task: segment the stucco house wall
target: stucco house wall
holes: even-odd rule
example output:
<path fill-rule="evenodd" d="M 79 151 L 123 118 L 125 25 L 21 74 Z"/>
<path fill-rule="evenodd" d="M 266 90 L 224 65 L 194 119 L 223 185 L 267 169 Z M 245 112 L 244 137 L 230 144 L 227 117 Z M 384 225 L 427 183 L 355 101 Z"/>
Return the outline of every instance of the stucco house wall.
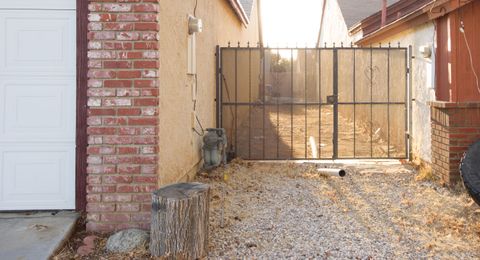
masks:
<path fill-rule="evenodd" d="M 193 90 L 196 81 L 197 85 L 196 104 L 196 115 L 204 128 L 215 127 L 216 123 L 215 119 L 216 111 L 215 99 L 216 93 L 216 67 L 215 51 L 216 45 L 227 46 L 229 41 L 235 45 L 239 42 L 245 45 L 249 42 L 255 46 L 259 39 L 257 8 L 254 4 L 250 17 L 250 22 L 247 27 L 240 21 L 228 2 L 224 0 L 199 0 L 197 5 L 196 16 L 203 20 L 204 31 L 196 34 L 197 76 L 187 74 L 187 59 L 188 37 L 187 16 L 194 13 L 195 1 L 162 0 L 160 4 L 160 99 L 159 132 L 159 186 L 188 179 L 201 167 L 201 153 L 202 137 L 192 131 L 192 127 L 201 130 L 200 125 L 194 121 L 192 126 L 192 115 L 194 109 Z"/>
<path fill-rule="evenodd" d="M 355 1 L 347 0 L 321 0 L 325 2 L 325 10 L 322 15 L 324 15 L 321 26 L 321 31 L 318 41 L 319 47 L 324 46 L 326 42 L 328 47 L 335 43 L 337 47 L 343 42 L 345 46 L 347 46 L 354 42 L 353 37 L 349 32 L 349 29 L 359 24 L 361 20 L 381 10 L 382 4 L 382 0 L 359 0 Z M 387 6 L 399 1 L 400 0 L 387 0 Z"/>
<path fill-rule="evenodd" d="M 435 41 L 435 28 L 432 22 L 429 22 L 384 39 L 372 45 L 392 43 L 395 47 L 399 42 L 401 47 L 412 46 L 412 55 L 416 57 L 412 61 L 412 91 L 411 96 L 412 100 L 412 149 L 413 155 L 429 163 L 432 161 L 431 144 L 430 106 L 427 103 L 435 100 L 435 52 L 433 49 Z M 420 52 L 419 47 L 428 45 L 432 47 L 432 56 L 428 58 L 424 58 Z"/>
<path fill-rule="evenodd" d="M 321 31 L 318 43 L 320 47 L 324 47 L 325 43 L 330 47 L 334 43 L 336 43 L 336 46 L 340 46 L 341 41 L 342 42 L 347 45 L 351 45 L 352 39 L 348 32 L 348 28 L 339 5 L 336 0 L 326 0 L 324 15 Z"/>

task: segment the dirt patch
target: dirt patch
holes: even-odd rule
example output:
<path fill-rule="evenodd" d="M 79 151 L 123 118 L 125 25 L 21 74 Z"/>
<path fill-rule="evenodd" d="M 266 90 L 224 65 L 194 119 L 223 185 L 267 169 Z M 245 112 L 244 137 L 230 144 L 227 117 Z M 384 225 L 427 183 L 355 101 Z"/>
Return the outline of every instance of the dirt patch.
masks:
<path fill-rule="evenodd" d="M 196 180 L 212 185 L 209 239 L 209 259 L 283 259 L 287 258 L 302 259 L 337 259 L 351 258 L 368 259 L 403 258 L 474 259 L 480 257 L 480 210 L 464 192 L 454 192 L 429 182 L 415 181 L 416 173 L 411 166 L 394 163 L 375 163 L 359 165 L 324 165 L 285 163 L 255 163 L 238 161 L 225 168 L 218 169 L 208 174 L 200 174 Z M 141 250 L 122 255 L 108 255 L 104 249 L 106 236 L 100 236 L 93 254 L 87 257 L 76 256 L 76 250 L 87 233 L 80 230 L 54 259 L 149 259 L 148 250 Z M 348 172 L 345 178 L 319 176 L 315 167 L 344 167 Z"/>
<path fill-rule="evenodd" d="M 229 144 L 240 158 L 249 159 L 332 159 L 334 151 L 333 139 L 334 135 L 334 114 L 332 106 L 324 106 L 320 109 L 316 106 L 295 106 L 286 105 L 272 106 L 259 106 L 243 107 L 237 110 L 239 120 L 236 131 L 234 119 L 235 108 L 230 107 L 225 112 L 224 126 L 226 127 Z M 354 117 L 354 106 L 345 106 L 338 115 L 338 158 L 402 158 L 406 156 L 406 145 L 404 124 L 398 128 L 398 121 L 390 126 L 388 120 L 382 124 L 372 124 L 368 121 L 358 119 Z M 366 111 L 366 106 L 360 107 Z M 378 112 L 376 107 L 373 111 Z M 397 115 L 396 118 L 403 119 Z M 387 111 L 386 106 L 383 110 Z"/>

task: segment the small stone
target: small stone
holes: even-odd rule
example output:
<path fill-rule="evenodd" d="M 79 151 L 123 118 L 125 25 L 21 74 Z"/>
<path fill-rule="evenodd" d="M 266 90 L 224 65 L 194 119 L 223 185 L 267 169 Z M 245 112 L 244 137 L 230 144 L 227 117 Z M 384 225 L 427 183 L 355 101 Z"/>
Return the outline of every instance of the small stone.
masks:
<path fill-rule="evenodd" d="M 85 256 L 89 255 L 94 252 L 95 246 L 95 242 L 98 237 L 93 235 L 92 235 L 85 237 L 83 240 L 83 245 L 78 248 L 77 251 L 77 255 L 81 256 Z"/>
<path fill-rule="evenodd" d="M 95 242 L 98 237 L 93 235 L 92 235 L 85 237 L 83 240 L 84 245 L 86 246 L 93 247 L 95 246 Z"/>
<path fill-rule="evenodd" d="M 84 246 L 80 246 L 77 250 L 77 255 L 84 257 L 83 256 L 91 255 L 90 254 L 94 252 L 94 247 L 89 247 L 91 246 L 82 245 Z"/>
<path fill-rule="evenodd" d="M 149 236 L 147 232 L 142 230 L 136 229 L 126 229 L 128 230 L 123 230 L 116 233 L 110 236 L 107 241 L 106 247 L 109 252 L 119 253 L 123 253 L 134 250 L 136 248 L 141 246 L 145 246 L 149 240 Z"/>

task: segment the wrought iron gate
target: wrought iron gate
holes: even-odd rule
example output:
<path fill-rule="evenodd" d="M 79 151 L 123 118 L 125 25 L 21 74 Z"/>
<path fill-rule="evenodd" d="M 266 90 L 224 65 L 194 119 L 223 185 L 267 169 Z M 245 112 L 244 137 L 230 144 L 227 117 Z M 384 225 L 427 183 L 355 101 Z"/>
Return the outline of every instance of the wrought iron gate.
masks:
<path fill-rule="evenodd" d="M 270 48 L 248 47 L 217 47 L 217 126 L 226 128 L 229 144 L 228 149 L 238 157 L 255 160 L 312 159 L 329 159 L 366 158 L 373 159 L 390 158 L 402 159 L 409 157 L 409 84 L 409 48 L 352 48 Z"/>

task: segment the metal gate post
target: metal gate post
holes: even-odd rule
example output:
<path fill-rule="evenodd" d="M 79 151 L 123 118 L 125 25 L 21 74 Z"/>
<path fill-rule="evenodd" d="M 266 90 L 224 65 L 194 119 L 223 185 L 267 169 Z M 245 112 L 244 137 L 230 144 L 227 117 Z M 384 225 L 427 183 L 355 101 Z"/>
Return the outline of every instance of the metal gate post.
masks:
<path fill-rule="evenodd" d="M 216 104 L 216 128 L 221 128 L 222 126 L 221 119 L 222 113 L 221 109 L 222 111 L 221 86 L 222 79 L 221 64 L 221 50 L 219 45 L 216 46 L 216 51 L 215 55 L 216 59 L 216 100 L 215 98 Z"/>
<path fill-rule="evenodd" d="M 334 48 L 333 51 L 333 107 L 334 111 L 333 140 L 333 159 L 337 159 L 338 157 L 338 49 Z"/>
<path fill-rule="evenodd" d="M 414 99 L 412 93 L 412 59 L 414 59 L 415 58 L 413 54 L 413 47 L 410 45 L 408 49 L 408 55 L 407 60 L 408 64 L 407 71 L 407 86 L 408 109 L 408 136 L 407 153 L 407 157 L 410 162 L 413 158 L 412 149 L 412 140 L 413 142 L 412 134 L 413 128 L 412 130 L 413 125 L 412 112 L 413 106 L 412 108 L 412 103 Z"/>

